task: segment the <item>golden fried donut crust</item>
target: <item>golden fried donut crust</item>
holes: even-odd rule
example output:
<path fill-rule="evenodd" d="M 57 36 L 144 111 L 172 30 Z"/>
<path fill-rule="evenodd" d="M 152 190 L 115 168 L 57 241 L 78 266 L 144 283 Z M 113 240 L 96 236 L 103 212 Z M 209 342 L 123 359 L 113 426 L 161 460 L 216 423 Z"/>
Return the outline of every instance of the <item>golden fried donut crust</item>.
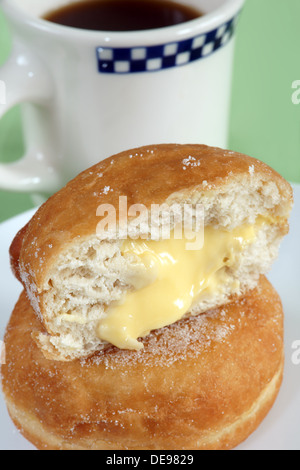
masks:
<path fill-rule="evenodd" d="M 22 278 L 24 286 L 33 285 L 35 290 L 39 290 L 51 263 L 59 256 L 63 247 L 73 243 L 78 238 L 85 238 L 95 233 L 98 222 L 97 209 L 100 204 L 111 204 L 116 210 L 117 217 L 119 213 L 119 197 L 126 195 L 128 207 L 134 204 L 142 204 L 148 208 L 153 204 L 162 204 L 174 193 L 200 189 L 206 191 L 223 186 L 242 175 L 249 175 L 249 167 L 259 177 L 267 181 L 275 181 L 282 197 L 282 204 L 287 205 L 292 202 L 293 196 L 292 189 L 288 182 L 274 170 L 264 163 L 254 158 L 240 153 L 197 144 L 162 144 L 151 145 L 125 151 L 104 160 L 80 174 L 54 195 L 39 209 L 25 229 L 18 233 L 11 246 L 10 253 L 12 267 L 16 277 L 20 279 L 20 270 L 24 273 Z M 191 158 L 197 159 L 197 165 L 189 164 L 183 162 Z"/>
<path fill-rule="evenodd" d="M 152 333 L 144 341 L 144 351 L 126 351 L 111 347 L 87 359 L 67 363 L 47 360 L 32 339 L 31 332 L 41 331 L 42 327 L 23 291 L 13 312 L 5 334 L 6 363 L 1 370 L 3 391 L 11 418 L 24 435 L 39 449 L 135 449 L 179 450 L 190 449 L 233 449 L 255 430 L 272 406 L 281 384 L 283 364 L 283 313 L 280 298 L 267 279 L 262 277 L 257 289 L 243 298 L 200 316 L 187 319 Z"/>

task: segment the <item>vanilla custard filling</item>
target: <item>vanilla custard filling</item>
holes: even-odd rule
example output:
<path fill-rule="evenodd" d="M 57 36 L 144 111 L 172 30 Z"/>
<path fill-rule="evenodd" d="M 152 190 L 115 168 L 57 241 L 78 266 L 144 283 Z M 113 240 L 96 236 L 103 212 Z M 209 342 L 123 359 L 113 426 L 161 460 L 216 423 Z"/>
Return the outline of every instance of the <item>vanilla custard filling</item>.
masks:
<path fill-rule="evenodd" d="M 144 346 L 138 339 L 149 334 L 151 330 L 162 328 L 181 319 L 202 299 L 217 293 L 221 293 L 227 280 L 228 287 L 229 276 L 226 269 L 234 264 L 247 245 L 254 242 L 259 223 L 254 225 L 244 225 L 232 231 L 220 230 L 207 225 L 204 230 L 204 243 L 203 248 L 195 251 L 186 249 L 187 245 L 187 239 L 172 239 L 156 241 L 134 240 L 128 239 L 123 242 L 122 249 L 122 255 L 133 254 L 137 256 L 146 278 L 141 280 L 143 287 L 126 293 L 122 302 L 109 308 L 105 316 L 99 323 L 97 329 L 97 336 L 121 349 L 141 350 Z"/>

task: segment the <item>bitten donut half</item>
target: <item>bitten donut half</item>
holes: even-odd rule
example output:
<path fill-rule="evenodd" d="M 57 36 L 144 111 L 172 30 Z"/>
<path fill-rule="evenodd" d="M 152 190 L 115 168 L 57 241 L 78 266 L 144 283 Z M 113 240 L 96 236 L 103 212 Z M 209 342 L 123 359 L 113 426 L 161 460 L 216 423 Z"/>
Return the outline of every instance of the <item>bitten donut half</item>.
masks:
<path fill-rule="evenodd" d="M 261 277 L 257 287 L 249 294 L 199 316 L 186 318 L 174 324 L 152 332 L 144 340 L 144 348 L 139 351 L 122 350 L 112 346 L 87 358 L 66 362 L 47 360 L 32 338 L 31 332 L 44 333 L 43 328 L 23 292 L 13 312 L 5 334 L 6 364 L 2 366 L 2 386 L 10 416 L 22 434 L 39 449 L 58 450 L 143 450 L 147 449 L 172 450 L 222 450 L 235 448 L 255 430 L 272 407 L 281 384 L 284 360 L 283 341 L 283 313 L 280 298 L 266 278 Z"/>
<path fill-rule="evenodd" d="M 10 251 L 14 272 L 21 281 L 35 313 L 44 325 L 45 331 L 33 333 L 33 337 L 47 358 L 66 361 L 88 356 L 112 344 L 121 349 L 139 350 L 143 348 L 143 341 L 152 331 L 225 304 L 255 288 L 261 275 L 266 274 L 277 256 L 280 243 L 288 231 L 288 220 L 293 202 L 292 187 L 276 172 L 260 161 L 238 153 L 200 145 L 173 145 L 169 144 L 139 148 L 116 155 L 83 172 L 44 204 L 29 223 L 15 238 Z M 180 238 L 177 231 L 183 221 L 188 223 Z"/>

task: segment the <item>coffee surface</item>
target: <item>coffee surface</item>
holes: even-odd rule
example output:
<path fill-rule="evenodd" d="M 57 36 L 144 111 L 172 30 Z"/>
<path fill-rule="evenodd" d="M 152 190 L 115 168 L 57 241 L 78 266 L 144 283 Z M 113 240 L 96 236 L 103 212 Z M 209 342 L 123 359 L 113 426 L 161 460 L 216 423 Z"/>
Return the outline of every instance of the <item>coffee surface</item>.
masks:
<path fill-rule="evenodd" d="M 175 25 L 198 18 L 203 14 L 194 8 L 167 0 L 87 0 L 73 3 L 50 12 L 42 18 L 61 25 L 82 29 L 102 31 L 131 31 L 153 29 Z"/>

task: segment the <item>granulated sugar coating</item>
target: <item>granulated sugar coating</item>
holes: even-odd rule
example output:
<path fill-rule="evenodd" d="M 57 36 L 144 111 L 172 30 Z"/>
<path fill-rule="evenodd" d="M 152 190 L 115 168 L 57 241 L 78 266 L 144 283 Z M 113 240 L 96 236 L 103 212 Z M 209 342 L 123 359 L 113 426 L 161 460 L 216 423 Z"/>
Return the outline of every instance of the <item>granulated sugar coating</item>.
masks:
<path fill-rule="evenodd" d="M 227 319 L 225 309 L 221 310 L 217 309 L 195 317 L 180 321 L 170 326 L 154 331 L 143 341 L 144 345 L 144 349 L 139 351 L 121 350 L 113 347 L 100 352 L 87 360 L 81 360 L 82 365 L 103 363 L 106 368 L 114 368 L 128 364 L 137 363 L 145 365 L 146 367 L 155 365 L 162 367 L 168 367 L 172 365 L 177 361 L 184 360 L 192 354 L 195 357 L 201 355 L 205 349 L 210 347 L 213 342 L 220 342 L 227 338 L 235 328 L 235 324 L 229 325 Z M 242 317 L 244 312 L 239 312 Z"/>

